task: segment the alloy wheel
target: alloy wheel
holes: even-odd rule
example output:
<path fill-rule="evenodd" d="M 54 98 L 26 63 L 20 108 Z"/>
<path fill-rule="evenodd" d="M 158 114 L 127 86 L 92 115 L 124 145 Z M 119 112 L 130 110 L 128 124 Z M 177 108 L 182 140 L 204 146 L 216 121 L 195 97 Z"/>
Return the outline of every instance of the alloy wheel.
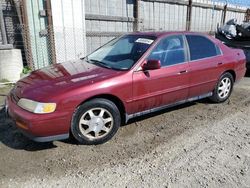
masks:
<path fill-rule="evenodd" d="M 228 94 L 229 96 L 231 90 L 231 86 L 232 86 L 230 78 L 226 77 L 222 79 L 219 85 L 218 90 L 218 94 L 221 99 L 223 99 L 227 97 L 228 97 Z"/>
<path fill-rule="evenodd" d="M 111 130 L 113 126 L 114 122 L 114 121 L 113 117 L 109 111 L 103 108 L 93 108 L 89 110 L 82 115 L 79 122 L 79 129 L 83 135 L 91 140 L 99 139 L 107 135 Z"/>

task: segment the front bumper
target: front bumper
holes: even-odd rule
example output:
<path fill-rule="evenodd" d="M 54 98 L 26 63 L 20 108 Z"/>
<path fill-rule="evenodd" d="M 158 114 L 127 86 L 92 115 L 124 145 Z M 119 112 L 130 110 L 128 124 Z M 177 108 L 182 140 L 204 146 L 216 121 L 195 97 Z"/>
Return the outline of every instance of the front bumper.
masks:
<path fill-rule="evenodd" d="M 58 135 L 43 137 L 38 137 L 28 133 L 28 132 L 21 130 L 21 131 L 23 134 L 24 135 L 30 139 L 37 142 L 49 142 L 57 140 L 64 140 L 69 138 L 69 133 Z"/>
<path fill-rule="evenodd" d="M 12 100 L 10 96 L 7 97 L 6 105 L 5 110 L 6 108 L 6 114 L 14 120 L 16 124 L 17 128 L 19 128 L 24 135 L 32 140 L 39 142 L 47 142 L 57 140 L 61 140 L 69 138 L 69 134 L 71 118 L 70 112 L 66 111 L 61 112 L 55 111 L 54 113 L 48 114 L 37 114 L 31 113 L 23 109 L 16 105 L 16 103 Z"/>

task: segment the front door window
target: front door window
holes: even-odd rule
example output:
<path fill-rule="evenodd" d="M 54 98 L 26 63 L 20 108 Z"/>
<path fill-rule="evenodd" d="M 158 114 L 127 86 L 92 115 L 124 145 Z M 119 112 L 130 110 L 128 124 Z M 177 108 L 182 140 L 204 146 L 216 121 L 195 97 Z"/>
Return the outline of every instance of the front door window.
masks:
<path fill-rule="evenodd" d="M 180 36 L 171 36 L 161 40 L 159 43 L 153 50 L 147 59 L 161 60 L 161 65 L 162 67 L 169 66 L 186 62 L 185 47 L 183 36 L 179 35 Z"/>

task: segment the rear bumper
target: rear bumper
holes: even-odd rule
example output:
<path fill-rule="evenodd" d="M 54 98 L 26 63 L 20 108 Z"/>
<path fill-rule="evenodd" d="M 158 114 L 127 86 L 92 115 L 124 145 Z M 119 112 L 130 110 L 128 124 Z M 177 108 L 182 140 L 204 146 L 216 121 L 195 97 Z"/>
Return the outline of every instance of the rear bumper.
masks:
<path fill-rule="evenodd" d="M 37 114 L 31 113 L 25 110 L 24 110 L 18 106 L 11 100 L 10 96 L 7 97 L 6 108 L 6 114 L 14 120 L 16 124 L 16 127 L 19 128 L 24 135 L 32 140 L 39 142 L 47 142 L 57 140 L 61 140 L 69 138 L 69 132 L 70 128 L 71 116 L 69 112 L 56 112 L 49 114 Z"/>

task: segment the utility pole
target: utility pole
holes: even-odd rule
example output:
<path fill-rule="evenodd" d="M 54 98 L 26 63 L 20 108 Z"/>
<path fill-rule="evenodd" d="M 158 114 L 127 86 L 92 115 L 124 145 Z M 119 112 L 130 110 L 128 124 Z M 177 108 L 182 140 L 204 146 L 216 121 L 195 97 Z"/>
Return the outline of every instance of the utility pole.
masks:
<path fill-rule="evenodd" d="M 245 16 L 245 21 L 248 22 L 250 21 L 250 9 L 247 9 Z"/>
<path fill-rule="evenodd" d="M 139 13 L 140 9 L 140 0 L 136 0 L 134 6 L 134 31 L 139 31 L 140 29 L 140 25 L 139 27 L 140 23 L 140 19 L 139 21 L 140 17 L 139 19 L 140 11 Z"/>
<path fill-rule="evenodd" d="M 186 30 L 189 31 L 191 30 L 191 26 L 192 14 L 192 7 L 193 1 L 191 0 L 189 0 L 188 5 L 187 13 L 186 20 Z"/>

